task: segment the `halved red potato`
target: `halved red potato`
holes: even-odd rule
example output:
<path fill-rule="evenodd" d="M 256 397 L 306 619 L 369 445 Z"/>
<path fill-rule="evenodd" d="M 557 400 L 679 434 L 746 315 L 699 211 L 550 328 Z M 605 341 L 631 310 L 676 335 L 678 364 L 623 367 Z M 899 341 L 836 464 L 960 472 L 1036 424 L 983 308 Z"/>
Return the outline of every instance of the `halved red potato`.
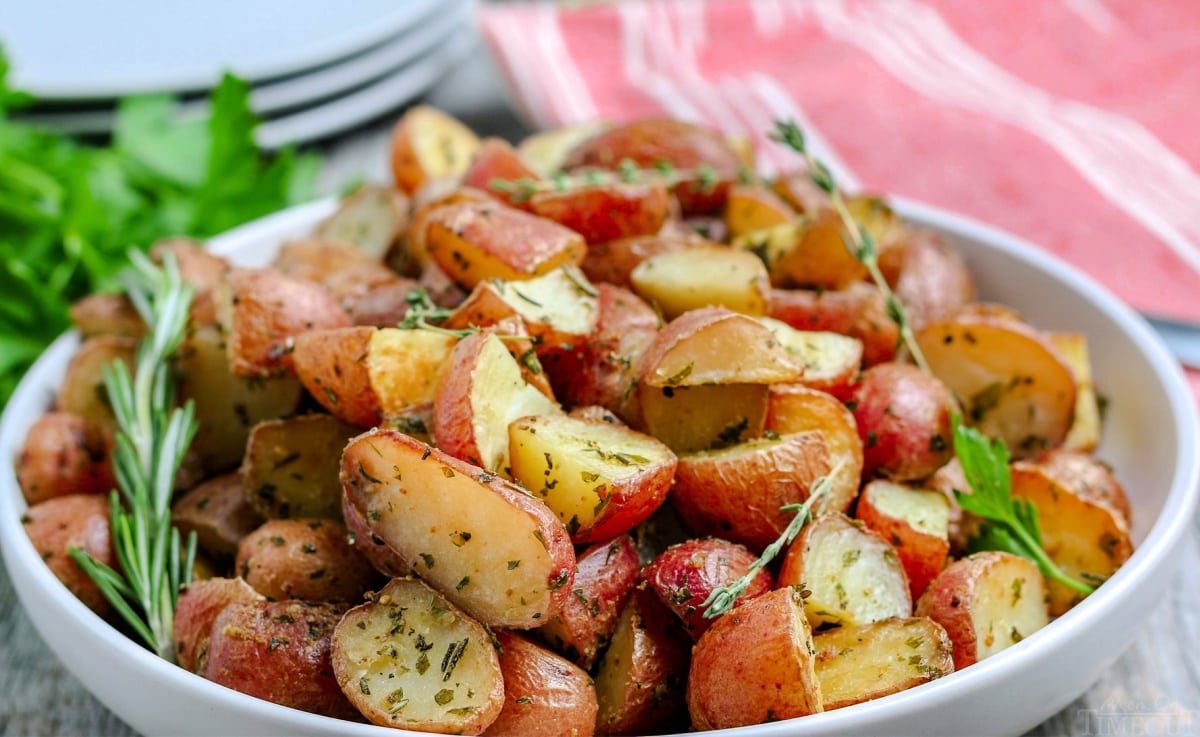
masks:
<path fill-rule="evenodd" d="M 596 735 L 625 735 L 683 731 L 688 727 L 685 691 L 691 642 L 678 626 L 673 614 L 650 592 L 636 588 L 622 611 L 595 675 L 595 683 L 598 705 Z"/>
<path fill-rule="evenodd" d="M 677 454 L 690 453 L 738 443 L 761 436 L 764 428 L 770 388 L 764 384 L 720 384 L 684 387 L 653 387 L 638 383 L 637 393 L 642 429 L 663 442 Z"/>
<path fill-rule="evenodd" d="M 273 269 L 235 269 L 229 273 L 226 281 L 218 285 L 215 292 L 217 315 L 223 331 L 227 336 L 227 348 L 231 368 L 236 375 L 266 377 L 288 372 L 292 365 L 291 357 L 295 336 L 312 329 L 346 327 L 352 324 L 351 319 L 328 291 L 318 284 L 291 278 Z"/>
<path fill-rule="evenodd" d="M 1048 623 L 1045 583 L 1036 565 L 1029 560 L 1004 552 L 989 551 L 975 554 L 951 564 L 935 579 L 917 603 L 916 615 L 932 619 L 943 627 L 954 645 L 954 669 L 959 670 L 1015 644 Z"/>
<path fill-rule="evenodd" d="M 570 597 L 565 598 L 560 609 L 538 631 L 539 636 L 563 656 L 585 669 L 590 669 L 611 638 L 619 617 L 633 591 L 639 577 L 640 563 L 636 548 L 627 534 L 613 540 L 592 545 L 578 555 L 577 566 Z"/>
<path fill-rule="evenodd" d="M 468 289 L 485 279 L 518 280 L 540 275 L 567 264 L 580 264 L 586 252 L 586 242 L 579 234 L 556 223 L 492 201 L 478 202 L 467 201 L 434 208 L 426 217 L 426 244 L 430 257 L 457 283 Z"/>
<path fill-rule="evenodd" d="M 680 455 L 675 477 L 675 485 L 671 493 L 671 502 L 689 528 L 698 535 L 712 535 L 743 544 L 757 553 L 776 540 L 794 517 L 795 513 L 781 510 L 786 505 L 802 503 L 809 497 L 814 482 L 831 470 L 831 455 L 821 430 L 749 440 L 725 448 Z"/>
<path fill-rule="evenodd" d="M 864 624 L 894 617 L 906 617 L 912 615 L 912 600 L 904 569 L 891 545 L 877 533 L 835 511 L 819 516 L 805 526 L 788 550 L 778 577 L 778 585 L 798 586 L 808 592 L 803 606 L 811 624 Z"/>
<path fill-rule="evenodd" d="M 391 143 L 391 168 L 397 186 L 408 195 L 412 195 L 428 180 L 459 176 L 466 170 L 480 145 L 477 135 L 458 120 L 439 110 L 425 105 L 418 105 L 407 110 L 393 129 Z"/>
<path fill-rule="evenodd" d="M 711 307 L 690 311 L 674 320 L 662 329 L 644 355 L 640 384 L 647 387 L 687 387 L 736 384 L 769 384 L 795 380 L 801 375 L 800 367 L 767 327 L 758 320 L 721 307 Z"/>
<path fill-rule="evenodd" d="M 206 480 L 175 499 L 172 505 L 171 516 L 172 523 L 184 537 L 195 532 L 199 550 L 216 560 L 228 560 L 234 557 L 241 539 L 261 525 L 265 520 L 251 506 L 246 494 L 244 481 L 240 474 L 229 473 Z"/>
<path fill-rule="evenodd" d="M 119 564 L 112 545 L 110 527 L 111 504 L 108 495 L 86 494 L 75 494 L 55 497 L 29 507 L 21 517 L 21 523 L 31 543 L 48 568 L 70 592 L 86 606 L 103 616 L 111 611 L 111 605 L 93 579 L 73 560 L 68 551 L 73 548 L 81 549 L 103 564 L 119 570 Z"/>
<path fill-rule="evenodd" d="M 864 450 L 863 478 L 868 480 L 878 475 L 900 481 L 920 479 L 932 474 L 953 456 L 953 442 L 950 418 L 956 402 L 945 384 L 913 365 L 889 362 L 875 365 L 863 372 L 858 383 L 851 388 L 848 404 L 852 408 Z"/>
<path fill-rule="evenodd" d="M 867 268 L 847 249 L 843 236 L 844 226 L 841 218 L 834 209 L 824 209 L 803 220 L 795 221 L 790 231 L 790 243 L 772 267 L 772 283 L 778 286 L 789 285 L 834 289 L 842 289 L 854 282 L 868 278 Z"/>
<path fill-rule="evenodd" d="M 309 517 L 336 519 L 340 516 L 341 488 L 338 477 L 337 452 L 358 432 L 357 428 L 324 414 L 312 414 L 262 422 L 254 427 L 246 443 L 246 452 L 240 472 L 244 482 L 248 501 L 258 514 L 267 519 Z"/>
<path fill-rule="evenodd" d="M 821 332 L 796 330 L 785 323 L 766 317 L 759 317 L 760 321 L 768 327 L 787 351 L 802 368 L 802 372 L 795 383 L 838 396 L 847 395 L 863 364 L 863 344 L 859 339 L 832 332 Z"/>
<path fill-rule="evenodd" d="M 691 123 L 669 119 L 644 119 L 616 126 L 582 142 L 570 153 L 563 165 L 566 170 L 587 167 L 616 170 L 627 160 L 644 169 L 654 169 L 664 163 L 672 165 L 680 182 L 672 188 L 685 214 L 703 214 L 721 210 L 726 203 L 729 186 L 737 180 L 742 163 L 738 153 L 719 134 Z M 712 176 L 701 175 L 702 167 Z"/>
<path fill-rule="evenodd" d="M 746 315 L 762 315 L 766 313 L 769 287 L 766 268 L 758 257 L 750 253 L 720 245 L 697 244 L 688 248 L 670 249 L 645 259 L 632 270 L 629 279 L 634 291 L 650 303 L 658 306 L 664 316 L 671 319 L 690 311 L 712 306 L 722 307 Z"/>
<path fill-rule="evenodd" d="M 1003 440 L 1015 458 L 1029 457 L 1062 444 L 1073 422 L 1077 389 L 1076 381 L 1070 367 L 1044 335 L 1006 312 L 967 309 L 952 318 L 931 323 L 917 333 L 917 341 L 934 374 L 946 384 L 962 402 L 964 422 L 977 428 L 986 435 Z"/>
<path fill-rule="evenodd" d="M 769 402 L 765 430 L 783 435 L 813 431 L 819 431 L 824 438 L 829 454 L 830 469 L 827 473 L 830 485 L 825 497 L 825 509 L 846 512 L 859 493 L 863 460 L 862 444 L 853 415 L 844 404 L 828 393 L 795 384 L 778 384 L 770 387 Z"/>
<path fill-rule="evenodd" d="M 1067 488 L 1080 497 L 1109 506 L 1119 513 L 1128 526 L 1132 524 L 1132 508 L 1125 490 L 1114 474 L 1111 467 L 1083 452 L 1072 450 L 1058 449 L 1039 456 L 1033 463 L 1058 484 Z"/>
<path fill-rule="evenodd" d="M 896 230 L 893 247 L 884 253 L 899 262 L 894 292 L 906 309 L 909 319 L 915 330 L 919 330 L 927 324 L 952 317 L 959 309 L 975 300 L 976 294 L 973 280 L 965 264 L 957 252 L 934 232 L 923 228 L 906 226 Z"/>
<path fill-rule="evenodd" d="M 180 348 L 178 367 L 181 375 L 179 391 L 180 398 L 193 400 L 198 428 L 191 447 L 210 472 L 221 472 L 236 467 L 243 457 L 247 440 L 252 429 L 258 422 L 293 414 L 305 390 L 295 376 L 286 375 L 264 379 L 238 376 L 230 368 L 224 338 L 214 325 L 202 325 L 193 329 Z"/>
<path fill-rule="evenodd" d="M 347 310 L 371 290 L 396 282 L 412 284 L 399 276 L 381 261 L 379 256 L 373 256 L 349 241 L 324 239 L 315 237 L 283 243 L 271 266 L 290 277 L 320 284 Z"/>
<path fill-rule="evenodd" d="M 116 431 L 117 425 L 108 397 L 103 377 L 103 367 L 114 361 L 122 361 L 132 376 L 134 369 L 137 342 L 131 338 L 108 335 L 101 335 L 85 340 L 70 359 L 55 402 L 55 409 L 81 417 L 109 432 Z"/>
<path fill-rule="evenodd" d="M 760 184 L 736 184 L 730 187 L 727 205 L 724 214 L 724 221 L 732 238 L 786 223 L 794 219 L 797 214 L 780 196 L 764 185 Z"/>
<path fill-rule="evenodd" d="M 938 491 L 910 487 L 882 480 L 874 480 L 863 488 L 856 509 L 856 518 L 891 542 L 903 566 L 908 579 L 913 600 L 918 599 L 932 581 L 946 565 L 949 553 L 949 524 L 950 504 L 945 495 Z"/>
<path fill-rule="evenodd" d="M 699 730 L 732 728 L 823 712 L 822 694 L 815 670 L 816 659 L 811 631 L 805 615 L 801 591 L 789 586 L 749 600 L 735 611 L 720 617 L 695 645 L 687 685 L 687 700 L 693 728 Z"/>
<path fill-rule="evenodd" d="M 360 600 L 366 591 L 378 583 L 378 576 L 361 554 L 349 541 L 346 527 L 333 519 L 270 519 L 243 538 L 239 544 L 234 569 L 251 587 L 271 600 L 295 599 L 313 602 L 354 602 Z"/>
<path fill-rule="evenodd" d="M 485 627 L 420 580 L 396 578 L 361 605 L 346 613 L 332 633 L 331 669 L 342 692 L 368 721 L 383 726 L 453 734 L 479 734 L 495 719 L 503 707 L 504 683 L 498 656 Z"/>
<path fill-rule="evenodd" d="M 493 472 L 504 471 L 510 467 L 508 425 L 522 416 L 562 413 L 559 406 L 526 381 L 517 362 L 492 330 L 467 336 L 455 346 L 439 377 L 434 400 L 434 437 L 439 447 L 451 455 L 483 467 Z"/>
<path fill-rule="evenodd" d="M 591 677 L 579 667 L 542 646 L 513 631 L 499 630 L 494 633 L 499 646 L 499 662 L 504 682 L 504 705 L 496 719 L 487 727 L 486 734 L 490 737 L 583 737 L 594 733 L 598 709 L 595 689 Z"/>
<path fill-rule="evenodd" d="M 510 470 L 513 479 L 535 496 L 543 500 L 567 527 L 574 543 L 585 543 L 606 540 L 631 530 L 651 515 L 665 500 L 675 474 L 676 457 L 666 445 L 652 437 L 622 426 L 583 420 L 557 414 L 522 417 L 508 425 Z"/>
<path fill-rule="evenodd" d="M 816 652 L 816 673 L 826 711 L 860 703 L 908 689 L 954 672 L 953 645 L 942 627 L 927 617 L 889 619 L 865 625 L 848 625 L 823 631 L 814 635 L 813 642 Z"/>
<path fill-rule="evenodd" d="M 1125 518 L 1115 506 L 1097 494 L 1088 492 L 1080 493 L 1058 481 L 1062 476 L 1027 462 L 1017 462 L 1012 465 L 1012 493 L 1014 498 L 1024 498 L 1036 506 L 1042 537 L 1042 547 L 1058 567 L 1071 577 L 1094 586 L 1099 585 L 1114 573 L 1133 551 L 1129 528 Z M 1049 613 L 1053 616 L 1061 615 L 1083 599 L 1083 595 L 1057 581 L 1047 580 Z"/>
<path fill-rule="evenodd" d="M 434 263 L 429 255 L 427 239 L 430 215 L 440 207 L 465 202 L 489 203 L 495 201 L 488 192 L 472 187 L 460 187 L 456 181 L 439 180 L 425 184 L 412 198 L 412 212 L 403 242 L 403 248 L 396 251 L 389 259 L 389 264 L 400 273 L 411 275 L 425 271 Z M 442 304 L 436 297 L 437 291 L 423 285 L 437 304 Z M 447 284 L 454 284 L 446 277 Z"/>
<path fill-rule="evenodd" d="M 461 185 L 477 189 L 508 205 L 528 210 L 529 194 L 520 192 L 517 183 L 534 183 L 544 178 L 525 162 L 519 153 L 505 140 L 497 137 L 489 137 L 482 140 L 462 178 Z"/>
<path fill-rule="evenodd" d="M 580 266 L 589 279 L 596 283 L 608 283 L 622 287 L 631 287 L 631 275 L 636 267 L 648 258 L 672 251 L 710 243 L 699 236 L 664 232 L 652 235 L 636 236 L 589 244 L 587 254 Z"/>
<path fill-rule="evenodd" d="M 203 673 L 206 668 L 209 642 L 215 619 L 230 604 L 266 601 L 264 597 L 240 578 L 210 578 L 203 580 L 195 580 L 181 590 L 176 604 L 173 631 L 177 664 L 191 672 Z"/>
<path fill-rule="evenodd" d="M 899 327 L 887 314 L 886 301 L 879 290 L 873 285 L 855 281 L 842 290 L 771 289 L 768 299 L 768 316 L 786 323 L 797 330 L 833 332 L 859 339 L 863 346 L 862 363 L 867 366 L 894 359 L 899 339 Z"/>
<path fill-rule="evenodd" d="M 146 325 L 127 295 L 114 293 L 96 293 L 84 297 L 72 304 L 69 311 L 72 323 L 84 339 L 100 335 L 110 335 L 138 339 L 146 333 Z"/>
<path fill-rule="evenodd" d="M 1050 341 L 1070 367 L 1075 377 L 1077 388 L 1074 415 L 1070 429 L 1063 443 L 1064 449 L 1090 452 L 1094 451 L 1100 440 L 1101 430 L 1100 408 L 1093 381 L 1089 348 L 1086 336 L 1080 333 L 1068 333 L 1058 332 L 1047 334 Z"/>
<path fill-rule="evenodd" d="M 372 259 L 382 262 L 387 255 L 396 248 L 409 223 L 409 200 L 404 194 L 390 185 L 370 184 L 361 187 L 341 201 L 337 210 L 318 225 L 315 234 L 318 238 L 344 241 L 352 244 Z"/>
<path fill-rule="evenodd" d="M 342 514 L 346 525 L 348 542 L 361 553 L 375 569 L 389 578 L 405 577 L 409 575 L 411 567 L 406 559 L 386 544 L 383 538 L 373 532 L 364 512 L 343 493 L 342 502 Z"/>
<path fill-rule="evenodd" d="M 445 453 L 394 431 L 374 430 L 352 440 L 343 452 L 341 480 L 348 501 L 358 508 L 372 531 L 414 571 L 457 605 L 487 625 L 523 628 L 538 627 L 559 609 L 570 593 L 576 558 L 565 527 L 545 505 L 520 488 Z"/>
<path fill-rule="evenodd" d="M 356 720 L 360 718 L 359 712 L 345 696 L 335 680 L 330 658 L 331 635 L 346 609 L 345 605 L 287 601 L 253 600 L 227 605 L 214 620 L 203 676 L 209 680 L 239 691 L 277 704 L 336 718 Z"/>
<path fill-rule="evenodd" d="M 81 416 L 70 413 L 53 411 L 45 414 L 32 425 L 26 435 L 15 469 L 19 487 L 27 503 L 31 505 L 52 498 L 69 494 L 104 494 L 116 488 L 108 437 L 103 428 Z"/>
<path fill-rule="evenodd" d="M 671 213 L 671 198 L 665 183 L 641 182 L 634 183 L 617 182 L 606 184 L 569 188 L 562 191 L 552 190 L 536 193 L 528 201 L 530 212 L 558 223 L 579 233 L 589 244 L 658 233 Z"/>
<path fill-rule="evenodd" d="M 757 556 L 741 545 L 716 538 L 692 539 L 673 546 L 659 554 L 642 572 L 641 576 L 647 587 L 682 621 L 684 630 L 696 641 L 716 620 L 705 616 L 704 603 L 715 590 L 727 587 L 750 572 L 750 568 L 757 560 Z M 774 586 L 773 576 L 766 569 L 760 568 L 752 577 L 747 588 L 737 599 L 733 605 L 738 606 L 771 590 Z"/>
<path fill-rule="evenodd" d="M 579 123 L 571 124 L 533 133 L 525 137 L 518 143 L 517 150 L 523 158 L 543 174 L 549 175 L 562 170 L 564 162 L 571 151 L 585 141 L 612 128 L 614 124 L 609 120 L 598 119 Z"/>

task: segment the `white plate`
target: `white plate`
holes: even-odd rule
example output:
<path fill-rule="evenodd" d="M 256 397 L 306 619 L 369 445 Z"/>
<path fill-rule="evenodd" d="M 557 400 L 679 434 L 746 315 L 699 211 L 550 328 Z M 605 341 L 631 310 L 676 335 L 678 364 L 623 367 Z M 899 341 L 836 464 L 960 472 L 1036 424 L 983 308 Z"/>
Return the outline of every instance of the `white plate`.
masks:
<path fill-rule="evenodd" d="M 1000 231 L 921 205 L 900 202 L 896 209 L 916 222 L 940 229 L 960 247 L 985 297 L 1018 306 L 1033 323 L 1050 328 L 1084 331 L 1089 337 L 1097 385 L 1110 399 L 1104 440 L 1097 455 L 1113 463 L 1133 505 L 1137 550 L 1121 569 L 1093 595 L 1058 620 L 1005 651 L 960 672 L 904 692 L 833 712 L 735 730 L 738 737 L 886 734 L 891 735 L 1014 735 L 1042 722 L 1085 690 L 1127 647 L 1150 611 L 1158 606 L 1174 574 L 1177 550 L 1196 510 L 1200 438 L 1195 402 L 1178 366 L 1145 323 L 1100 286 L 1071 267 Z M 19 519 L 25 507 L 11 466 L 29 426 L 48 406 L 78 339 L 68 334 L 54 344 L 21 382 L 0 424 L 0 545 L 17 593 L 39 632 L 66 666 L 117 715 L 146 734 L 341 735 L 345 737 L 398 737 L 417 733 L 338 721 L 278 706 L 226 689 L 165 662 L 133 643 L 83 606 L 49 573 L 24 534 Z M 247 265 L 267 264 L 282 240 L 304 235 L 336 206 L 328 201 L 292 209 L 239 229 L 213 241 L 213 249 Z"/>
<path fill-rule="evenodd" d="M 456 0 L 443 4 L 438 13 L 431 15 L 403 31 L 398 37 L 363 53 L 311 71 L 250 88 L 250 108 L 261 117 L 317 103 L 401 72 L 406 65 L 418 63 L 436 46 L 447 41 L 452 34 L 463 31 L 467 26 L 474 0 Z M 13 116 L 19 121 L 72 134 L 103 134 L 111 131 L 115 121 L 115 106 L 80 110 L 63 109 L 37 110 Z M 208 107 L 208 100 L 193 100 L 180 105 L 179 114 L 186 115 L 203 114 Z"/>
<path fill-rule="evenodd" d="M 0 5 L 0 35 L 12 65 L 10 85 L 49 100 L 96 100 L 150 92 L 179 92 L 210 89 L 227 69 L 252 82 L 299 73 L 363 51 L 404 31 L 440 6 L 439 0 L 356 0 L 352 2 L 275 0 L 178 2 L 170 0 L 54 0 L 47 2 L 22 2 L 15 0 Z"/>

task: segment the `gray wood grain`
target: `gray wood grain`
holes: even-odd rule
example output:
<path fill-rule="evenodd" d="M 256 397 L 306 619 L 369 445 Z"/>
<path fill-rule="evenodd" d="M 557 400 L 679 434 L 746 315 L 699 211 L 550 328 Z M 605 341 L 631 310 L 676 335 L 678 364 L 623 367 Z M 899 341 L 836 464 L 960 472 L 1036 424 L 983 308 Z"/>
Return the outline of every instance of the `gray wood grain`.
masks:
<path fill-rule="evenodd" d="M 1196 518 L 1182 552 L 1174 587 L 1142 626 L 1132 646 L 1082 697 L 1029 733 L 1029 737 L 1186 737 L 1200 734 L 1200 520 Z M 7 572 L 0 566 L 0 706 L 0 736 L 133 737 L 138 734 L 90 695 L 45 646 L 16 600 Z M 428 102 L 453 111 L 483 133 L 512 139 L 521 135 L 521 125 L 495 94 L 501 87 L 492 70 L 477 65 L 461 72 Z M 320 186 L 325 193 L 336 193 L 346 182 L 382 180 L 387 176 L 386 145 L 392 121 L 384 119 L 329 144 Z"/>

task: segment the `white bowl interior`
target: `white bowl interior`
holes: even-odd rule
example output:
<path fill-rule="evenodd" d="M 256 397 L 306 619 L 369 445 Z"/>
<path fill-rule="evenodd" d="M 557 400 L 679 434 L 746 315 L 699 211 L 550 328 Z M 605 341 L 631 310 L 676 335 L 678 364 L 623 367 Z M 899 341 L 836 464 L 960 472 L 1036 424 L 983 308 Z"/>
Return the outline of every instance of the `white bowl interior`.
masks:
<path fill-rule="evenodd" d="M 903 693 L 826 714 L 729 731 L 743 736 L 885 734 L 1013 734 L 1031 728 L 1080 694 L 1129 643 L 1143 615 L 1153 607 L 1173 574 L 1172 550 L 1180 541 L 1196 505 L 1198 429 L 1195 402 L 1179 368 L 1143 321 L 1090 279 L 1008 234 L 919 204 L 900 202 L 896 208 L 912 220 L 944 231 L 962 250 L 985 298 L 1017 306 L 1032 323 L 1046 329 L 1079 331 L 1088 335 L 1098 390 L 1110 400 L 1099 457 L 1113 464 L 1133 503 L 1138 550 L 1126 565 L 1092 597 L 1044 630 L 972 668 Z M 29 372 L 8 406 L 0 426 L 0 546 L 19 597 L 45 640 L 73 673 L 109 707 L 138 730 L 151 734 L 301 734 L 382 735 L 418 734 L 329 719 L 270 704 L 224 688 L 159 660 L 92 614 L 48 572 L 25 535 L 19 520 L 25 508 L 12 467 L 29 425 L 49 407 L 77 338 L 69 334 L 58 341 Z M 329 201 L 293 209 L 240 228 L 213 241 L 212 249 L 246 266 L 266 265 L 283 239 L 304 235 L 335 206 Z"/>

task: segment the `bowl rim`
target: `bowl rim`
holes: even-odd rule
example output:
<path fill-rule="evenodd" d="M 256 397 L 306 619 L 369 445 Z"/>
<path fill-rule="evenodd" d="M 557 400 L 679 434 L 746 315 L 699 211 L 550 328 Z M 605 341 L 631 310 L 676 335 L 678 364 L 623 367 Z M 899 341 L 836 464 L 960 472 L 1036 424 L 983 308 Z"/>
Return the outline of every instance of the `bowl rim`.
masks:
<path fill-rule="evenodd" d="M 980 243 L 1071 285 L 1134 340 L 1149 362 L 1170 404 L 1171 422 L 1177 433 L 1176 466 L 1161 512 L 1130 558 L 1099 591 L 1042 630 L 966 671 L 956 672 L 915 689 L 834 711 L 774 723 L 735 728 L 721 734 L 739 735 L 751 730 L 760 737 L 801 733 L 852 732 L 892 713 L 906 711 L 906 701 L 922 700 L 922 708 L 935 708 L 1004 682 L 1035 661 L 1039 652 L 1077 637 L 1108 616 L 1131 593 L 1138 579 L 1158 567 L 1171 564 L 1171 552 L 1183 540 L 1200 498 L 1200 420 L 1196 401 L 1180 367 L 1147 323 L 1093 278 L 1013 234 L 962 215 L 904 198 L 888 197 L 895 211 L 913 222 Z M 368 737 L 424 733 L 343 721 L 280 706 L 219 685 L 163 660 L 137 644 L 78 601 L 43 565 L 19 522 L 26 506 L 15 479 L 15 464 L 8 464 L 0 473 L 0 549 L 11 574 L 16 566 L 26 566 L 47 594 L 79 628 L 98 637 L 106 650 L 129 661 L 143 678 L 165 681 L 175 688 L 195 689 L 197 695 L 232 710 L 291 729 L 337 730 L 341 734 Z M 26 413 L 46 403 L 44 372 L 65 361 L 78 338 L 72 330 L 55 341 L 21 380 L 0 422 L 0 449 L 6 458 L 15 458 L 24 439 L 15 434 L 31 421 Z M 337 206 L 332 198 L 283 210 L 229 231 L 209 241 L 211 251 L 226 256 L 256 241 L 315 224 Z"/>

